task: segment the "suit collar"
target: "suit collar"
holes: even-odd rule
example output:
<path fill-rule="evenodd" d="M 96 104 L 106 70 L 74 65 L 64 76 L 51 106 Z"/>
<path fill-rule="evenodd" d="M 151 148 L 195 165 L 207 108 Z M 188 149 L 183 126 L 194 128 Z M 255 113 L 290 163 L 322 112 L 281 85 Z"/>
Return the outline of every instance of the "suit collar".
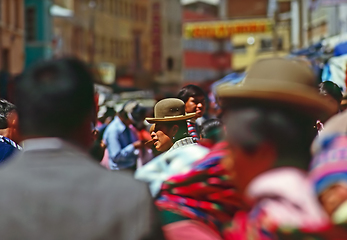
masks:
<path fill-rule="evenodd" d="M 76 149 L 78 148 L 69 143 L 61 139 L 57 138 L 31 138 L 33 139 L 28 139 L 23 141 L 21 144 L 23 147 L 23 152 L 33 151 L 52 150 L 56 150 L 68 147 L 68 148 L 72 148 Z"/>

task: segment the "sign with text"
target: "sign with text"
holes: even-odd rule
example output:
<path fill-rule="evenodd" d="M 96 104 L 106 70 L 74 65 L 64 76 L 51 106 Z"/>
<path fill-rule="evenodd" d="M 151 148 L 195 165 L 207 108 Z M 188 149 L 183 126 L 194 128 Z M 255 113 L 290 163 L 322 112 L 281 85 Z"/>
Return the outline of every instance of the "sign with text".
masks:
<path fill-rule="evenodd" d="M 226 38 L 230 37 L 235 34 L 256 33 L 260 33 L 271 32 L 273 24 L 272 20 L 268 19 L 254 19 L 250 20 L 237 20 L 223 21 L 201 22 L 197 22 L 185 23 L 183 27 L 184 35 L 187 38 Z"/>

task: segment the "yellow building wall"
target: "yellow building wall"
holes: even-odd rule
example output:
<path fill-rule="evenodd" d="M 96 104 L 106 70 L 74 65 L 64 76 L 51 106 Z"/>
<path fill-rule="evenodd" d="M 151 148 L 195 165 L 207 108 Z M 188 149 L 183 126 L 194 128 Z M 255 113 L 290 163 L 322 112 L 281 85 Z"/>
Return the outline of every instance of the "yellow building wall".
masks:
<path fill-rule="evenodd" d="M 242 71 L 246 69 L 250 65 L 258 59 L 271 57 L 278 56 L 286 56 L 290 51 L 290 28 L 288 24 L 283 24 L 278 27 L 278 37 L 282 39 L 283 43 L 283 48 L 275 53 L 272 49 L 262 49 L 261 43 L 262 39 L 270 40 L 270 38 L 272 42 L 273 36 L 273 32 L 262 33 L 252 34 L 237 34 L 231 37 L 232 44 L 234 48 L 232 55 L 232 70 L 237 71 Z M 249 44 L 250 38 L 254 38 L 254 44 Z M 244 45 L 244 49 L 240 48 Z"/>
<path fill-rule="evenodd" d="M 144 70 L 150 70 L 150 61 L 146 46 L 150 45 L 149 29 L 150 23 L 149 14 L 150 0 L 100 0 L 96 1 L 95 9 L 91 9 L 89 5 L 89 1 L 75 0 L 57 0 L 55 3 L 63 7 L 74 10 L 74 18 L 54 18 L 54 33 L 61 38 L 63 42 L 63 46 L 60 55 L 71 55 L 76 56 L 88 62 L 92 62 L 96 64 L 103 62 L 113 63 L 118 67 L 128 68 L 134 65 L 134 36 L 135 32 L 141 32 L 140 50 L 145 50 L 141 52 L 141 62 Z"/>

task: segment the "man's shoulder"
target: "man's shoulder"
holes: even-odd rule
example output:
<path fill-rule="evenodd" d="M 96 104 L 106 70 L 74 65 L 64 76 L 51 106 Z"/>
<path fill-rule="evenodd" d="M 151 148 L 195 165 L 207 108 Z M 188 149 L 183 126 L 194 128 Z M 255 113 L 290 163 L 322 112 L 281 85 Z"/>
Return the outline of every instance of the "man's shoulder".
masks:
<path fill-rule="evenodd" d="M 209 151 L 209 149 L 205 147 L 195 143 L 191 143 L 193 144 L 188 144 L 172 150 L 159 156 L 160 157 L 168 158 L 181 157 L 199 158 L 206 155 Z"/>
<path fill-rule="evenodd" d="M 19 154 L 6 165 L 0 169 L 0 180 L 2 187 L 10 186 L 12 181 L 7 181 L 11 179 L 16 179 L 27 183 L 44 182 L 48 185 L 52 184 L 56 187 L 56 183 L 59 182 L 63 189 L 68 184 L 70 188 L 79 188 L 85 186 L 91 191 L 100 191 L 109 196 L 117 195 L 117 199 L 127 195 L 141 197 L 141 195 L 146 196 L 150 196 L 146 192 L 148 188 L 145 184 L 134 179 L 131 174 L 115 171 L 111 171 L 106 169 L 93 159 L 83 152 L 70 152 L 66 151 L 58 152 L 43 151 L 39 153 L 31 153 L 23 152 Z M 54 173 L 54 179 L 50 176 Z M 35 174 L 39 170 L 40 174 Z"/>
<path fill-rule="evenodd" d="M 1 141 L 1 138 L 0 140 L 0 162 L 1 162 L 8 158 L 13 154 L 16 149 L 15 147 L 8 143 Z"/>
<path fill-rule="evenodd" d="M 123 131 L 124 129 L 124 125 L 121 121 L 117 115 L 110 124 L 109 122 L 109 125 L 105 128 L 104 135 L 106 135 L 110 133 L 111 132 L 115 133 L 119 133 Z"/>

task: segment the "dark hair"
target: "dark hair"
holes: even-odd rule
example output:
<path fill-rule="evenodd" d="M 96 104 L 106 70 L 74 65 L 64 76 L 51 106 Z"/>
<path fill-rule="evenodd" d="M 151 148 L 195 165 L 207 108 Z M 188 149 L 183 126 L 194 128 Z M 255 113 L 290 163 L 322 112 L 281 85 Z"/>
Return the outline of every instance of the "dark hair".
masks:
<path fill-rule="evenodd" d="M 253 104 L 253 105 L 235 107 L 230 109 L 226 116 L 225 122 L 227 130 L 227 138 L 232 142 L 237 144 L 247 152 L 252 153 L 260 144 L 265 142 L 273 145 L 277 149 L 278 159 L 274 166 L 293 166 L 307 170 L 310 162 L 310 145 L 315 136 L 315 132 L 313 128 L 314 120 L 310 117 L 290 109 L 278 108 L 270 106 Z"/>
<path fill-rule="evenodd" d="M 201 126 L 201 130 L 200 131 L 202 138 L 208 139 L 212 141 L 214 143 L 216 143 L 224 139 L 225 137 L 225 135 L 223 127 L 224 126 L 221 120 L 217 119 L 208 119 L 210 120 L 206 120 Z"/>
<path fill-rule="evenodd" d="M 182 101 L 186 103 L 190 97 L 200 96 L 204 96 L 205 98 L 205 94 L 203 90 L 199 87 L 195 85 L 188 85 L 184 87 L 183 87 L 178 94 L 177 98 L 181 99 Z"/>
<path fill-rule="evenodd" d="M 65 137 L 69 137 L 72 131 L 77 129 L 78 126 L 85 120 L 88 115 L 91 115 L 94 107 L 94 100 L 93 77 L 87 66 L 82 62 L 76 59 L 68 58 L 64 59 L 45 61 L 36 64 L 25 72 L 15 86 L 15 96 L 19 120 L 19 129 L 23 135 L 32 136 Z"/>
<path fill-rule="evenodd" d="M 183 138 L 188 137 L 190 136 L 188 132 L 187 124 L 186 120 L 180 120 L 182 121 L 165 122 L 164 125 L 169 129 L 170 129 L 175 125 L 177 125 L 179 127 L 178 131 L 174 137 L 174 142 L 175 142 Z"/>
<path fill-rule="evenodd" d="M 320 94 L 325 95 L 329 95 L 334 98 L 337 102 L 339 105 L 341 102 L 343 97 L 342 92 L 339 86 L 334 83 L 330 81 L 326 81 L 319 84 L 319 88 Z"/>
<path fill-rule="evenodd" d="M 16 110 L 16 106 L 13 104 L 4 99 L 0 99 L 0 129 L 4 129 L 8 127 L 7 118 L 8 116 L 11 112 Z"/>

